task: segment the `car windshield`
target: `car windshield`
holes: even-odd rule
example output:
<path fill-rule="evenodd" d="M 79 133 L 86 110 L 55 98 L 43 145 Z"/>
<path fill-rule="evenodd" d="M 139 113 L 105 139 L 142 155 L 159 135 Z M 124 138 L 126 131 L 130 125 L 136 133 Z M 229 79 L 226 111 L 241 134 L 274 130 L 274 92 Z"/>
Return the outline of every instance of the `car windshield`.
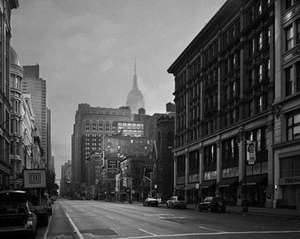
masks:
<path fill-rule="evenodd" d="M 23 212 L 25 212 L 24 211 L 26 207 L 26 201 L 27 203 L 26 196 L 22 193 L 6 193 L 4 194 L 0 194 L 0 214 Z"/>

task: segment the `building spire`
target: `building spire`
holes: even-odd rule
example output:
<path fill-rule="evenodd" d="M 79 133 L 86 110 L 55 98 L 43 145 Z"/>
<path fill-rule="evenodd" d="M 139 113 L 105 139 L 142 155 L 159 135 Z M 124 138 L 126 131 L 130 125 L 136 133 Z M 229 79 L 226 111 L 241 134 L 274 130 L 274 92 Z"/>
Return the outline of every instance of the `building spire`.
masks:
<path fill-rule="evenodd" d="M 138 89 L 137 79 L 136 68 L 136 59 L 135 57 L 134 64 L 134 69 L 133 84 L 133 89 Z"/>
<path fill-rule="evenodd" d="M 134 63 L 134 75 L 136 75 L 136 58 L 135 56 Z"/>

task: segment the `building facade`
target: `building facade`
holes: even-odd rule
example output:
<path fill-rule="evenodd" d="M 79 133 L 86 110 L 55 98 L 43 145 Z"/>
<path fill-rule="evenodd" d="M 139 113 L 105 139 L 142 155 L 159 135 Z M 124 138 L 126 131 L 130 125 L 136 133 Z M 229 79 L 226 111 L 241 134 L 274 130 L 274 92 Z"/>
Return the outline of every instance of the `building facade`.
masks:
<path fill-rule="evenodd" d="M 24 163 L 23 154 L 24 156 L 22 141 L 23 136 L 21 131 L 22 117 L 21 113 L 22 95 L 21 83 L 23 76 L 23 69 L 18 58 L 17 54 L 11 46 L 10 51 L 10 95 L 11 111 L 10 128 L 11 132 L 10 151 L 11 173 L 10 178 L 10 188 L 21 188 L 22 184 L 22 171 L 25 164 Z"/>
<path fill-rule="evenodd" d="M 47 169 L 53 172 L 53 174 L 55 170 L 54 167 L 54 157 L 52 156 L 52 152 L 51 135 L 51 111 L 47 106 Z"/>
<path fill-rule="evenodd" d="M 71 195 L 71 187 L 72 169 L 71 162 L 70 160 L 66 162 L 61 166 L 61 172 L 60 189 L 60 195 L 63 197 L 70 197 Z"/>
<path fill-rule="evenodd" d="M 21 111 L 21 127 L 22 143 L 22 147 L 20 151 L 22 152 L 22 160 L 24 169 L 29 169 L 44 168 L 45 166 L 44 162 L 41 159 L 41 155 L 42 151 L 40 143 L 40 139 L 35 121 L 34 116 L 33 110 L 31 102 L 31 96 L 28 94 L 22 94 Z"/>
<path fill-rule="evenodd" d="M 300 5 L 298 1 L 293 0 L 287 1 L 275 1 L 275 34 L 283 36 L 276 38 L 275 45 L 275 99 L 274 106 L 275 110 L 274 125 L 274 184 L 275 190 L 274 201 L 274 205 L 300 209 L 300 118 L 300 56 L 299 52 L 300 42 Z"/>
<path fill-rule="evenodd" d="M 11 25 L 11 10 L 18 8 L 19 5 L 18 0 L 0 0 L 0 39 L 1 43 L 0 56 L 1 61 L 0 68 L 0 189 L 7 188 L 9 185 L 9 177 L 11 168 L 10 163 L 10 98 L 10 88 L 9 84 L 10 78 L 10 53 Z"/>
<path fill-rule="evenodd" d="M 174 191 L 185 196 L 186 200 L 191 202 L 209 195 L 221 195 L 228 203 L 240 205 L 246 199 L 250 205 L 273 207 L 283 206 L 298 207 L 296 203 L 299 198 L 298 179 L 297 163 L 299 143 L 297 140 L 299 99 L 297 92 L 297 58 L 296 47 L 298 4 L 294 1 L 275 0 L 265 1 L 234 1 L 228 0 L 167 70 L 175 76 L 175 93 L 176 112 L 175 135 Z M 256 144 L 256 160 L 254 165 L 248 165 L 247 146 L 250 141 Z"/>
<path fill-rule="evenodd" d="M 167 115 L 159 117 L 157 121 L 157 130 L 155 143 L 156 147 L 156 157 L 154 158 L 153 175 L 153 180 L 157 187 L 157 191 L 162 199 L 163 200 L 168 200 L 173 193 L 173 182 L 174 174 L 172 165 L 174 160 L 173 156 L 174 138 L 175 118 L 173 114 Z"/>
<path fill-rule="evenodd" d="M 41 144 L 43 153 L 42 156 L 42 160 L 47 163 L 48 142 L 47 141 L 47 118 L 46 95 L 46 81 L 40 78 L 39 69 L 39 64 L 35 65 L 23 66 L 24 72 L 24 77 L 22 83 L 22 92 L 26 94 L 31 94 L 31 99 L 32 105 L 35 117 L 35 121 L 40 137 Z"/>
<path fill-rule="evenodd" d="M 79 104 L 75 117 L 75 123 L 73 128 L 72 141 L 72 185 L 83 185 L 87 186 L 87 183 L 94 185 L 95 181 L 94 173 L 95 169 L 91 163 L 87 163 L 91 156 L 102 152 L 103 144 L 103 136 L 108 136 L 117 133 L 117 124 L 114 122 L 123 121 L 130 121 L 131 117 L 131 112 L 128 107 L 112 108 L 91 107 L 89 104 Z"/>

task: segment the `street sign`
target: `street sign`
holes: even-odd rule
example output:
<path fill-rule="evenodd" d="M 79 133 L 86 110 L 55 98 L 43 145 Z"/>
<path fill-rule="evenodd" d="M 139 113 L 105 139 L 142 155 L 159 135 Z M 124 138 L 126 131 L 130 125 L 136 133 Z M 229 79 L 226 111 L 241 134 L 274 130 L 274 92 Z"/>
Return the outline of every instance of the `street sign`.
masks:
<path fill-rule="evenodd" d="M 24 170 L 24 188 L 45 188 L 46 186 L 46 171 L 43 169 L 31 169 L 29 170 Z"/>
<path fill-rule="evenodd" d="M 247 161 L 249 165 L 254 165 L 256 161 L 256 143 L 253 141 L 247 140 Z"/>

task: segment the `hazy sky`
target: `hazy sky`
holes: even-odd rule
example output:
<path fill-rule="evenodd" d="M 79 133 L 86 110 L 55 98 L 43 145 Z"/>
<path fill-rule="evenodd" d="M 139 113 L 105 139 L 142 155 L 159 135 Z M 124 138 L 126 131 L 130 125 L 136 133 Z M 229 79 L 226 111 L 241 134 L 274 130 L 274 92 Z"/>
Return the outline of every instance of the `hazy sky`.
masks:
<path fill-rule="evenodd" d="M 41 75 L 47 82 L 47 103 L 52 111 L 52 150 L 55 157 L 56 177 L 60 177 L 60 165 L 71 158 L 71 144 L 70 139 L 76 111 L 78 103 L 88 103 L 92 106 L 111 107 L 117 107 L 125 105 L 128 92 L 132 86 L 133 66 L 135 56 L 137 60 L 137 67 L 138 83 L 145 99 L 147 113 L 165 112 L 165 104 L 173 100 L 174 82 L 172 76 L 165 71 L 201 29 L 223 4 L 226 0 L 60 0 L 19 0 L 20 7 L 12 13 L 12 45 L 18 53 L 22 65 L 40 64 Z"/>

